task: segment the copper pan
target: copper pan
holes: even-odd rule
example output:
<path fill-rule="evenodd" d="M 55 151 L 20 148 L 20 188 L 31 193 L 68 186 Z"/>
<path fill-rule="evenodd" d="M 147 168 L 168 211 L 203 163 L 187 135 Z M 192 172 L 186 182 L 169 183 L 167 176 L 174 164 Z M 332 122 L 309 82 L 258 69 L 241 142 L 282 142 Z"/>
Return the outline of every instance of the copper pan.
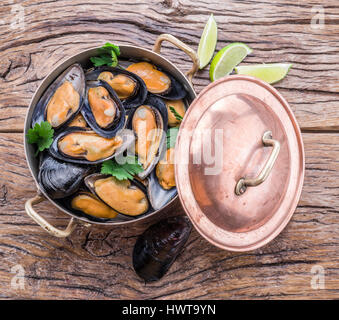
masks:
<path fill-rule="evenodd" d="M 70 235 L 76 226 L 76 221 L 89 225 L 94 223 L 108 225 L 118 225 L 135 223 L 139 221 L 147 219 L 161 212 L 166 212 L 178 206 L 179 200 L 177 196 L 163 208 L 146 216 L 123 222 L 117 222 L 113 220 L 108 222 L 93 222 L 84 217 L 80 217 L 75 215 L 70 211 L 62 207 L 39 188 L 38 179 L 38 162 L 34 155 L 34 151 L 32 145 L 28 144 L 26 135 L 30 127 L 32 114 L 35 106 L 46 89 L 61 72 L 71 65 L 77 62 L 84 65 L 88 63 L 90 57 L 97 55 L 98 48 L 94 48 L 79 53 L 69 58 L 61 63 L 48 74 L 36 91 L 29 105 L 25 120 L 24 137 L 25 156 L 31 173 L 37 186 L 37 196 L 26 201 L 25 206 L 26 213 L 47 232 L 57 237 L 66 237 Z M 192 85 L 192 78 L 198 69 L 198 58 L 194 50 L 176 38 L 171 35 L 165 34 L 161 34 L 157 39 L 152 50 L 136 46 L 128 45 L 119 45 L 121 52 L 121 58 L 147 59 L 170 73 L 182 83 L 188 92 L 188 101 L 190 102 L 195 99 L 196 94 Z M 52 225 L 36 212 L 33 206 L 41 202 L 47 200 L 64 213 L 71 216 L 68 226 L 64 230 L 60 230 Z M 161 45 L 163 41 L 168 41 L 186 53 L 192 59 L 193 65 L 189 71 L 185 75 L 170 61 L 160 54 Z"/>

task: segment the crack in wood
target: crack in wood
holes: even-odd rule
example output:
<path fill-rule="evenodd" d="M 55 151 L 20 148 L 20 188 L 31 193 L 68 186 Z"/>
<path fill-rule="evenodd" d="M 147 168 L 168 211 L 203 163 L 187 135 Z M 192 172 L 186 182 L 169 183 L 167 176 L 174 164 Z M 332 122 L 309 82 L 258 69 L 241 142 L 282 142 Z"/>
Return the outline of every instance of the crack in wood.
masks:
<path fill-rule="evenodd" d="M 4 80 L 6 80 L 7 75 L 10 73 L 12 64 L 12 63 L 11 59 L 9 64 L 10 65 L 8 65 L 6 70 L 5 70 L 1 73 L 0 74 L 0 78 Z"/>
<path fill-rule="evenodd" d="M 7 196 L 8 194 L 8 190 L 6 186 L 7 185 L 2 185 L 1 190 L 2 193 L 0 197 L 0 206 L 4 206 L 8 204 Z"/>

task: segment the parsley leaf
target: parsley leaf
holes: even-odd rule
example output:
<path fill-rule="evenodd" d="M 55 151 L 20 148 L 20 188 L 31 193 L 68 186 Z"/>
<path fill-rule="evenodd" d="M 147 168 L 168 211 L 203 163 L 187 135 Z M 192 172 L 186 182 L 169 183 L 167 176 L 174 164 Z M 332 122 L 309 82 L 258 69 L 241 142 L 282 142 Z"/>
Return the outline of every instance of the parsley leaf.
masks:
<path fill-rule="evenodd" d="M 183 119 L 183 117 L 177 112 L 173 106 L 169 106 L 169 108 L 170 110 L 177 120 L 181 122 Z"/>
<path fill-rule="evenodd" d="M 36 123 L 34 127 L 29 129 L 27 135 L 28 143 L 33 144 L 37 144 L 38 148 L 35 154 L 36 157 L 39 152 L 49 148 L 53 141 L 53 138 L 54 130 L 51 125 L 48 121 L 45 121 L 40 123 Z"/>
<path fill-rule="evenodd" d="M 174 148 L 176 143 L 176 139 L 179 131 L 179 127 L 173 127 L 169 129 L 168 128 L 167 135 L 167 149 Z"/>
<path fill-rule="evenodd" d="M 110 65 L 111 61 L 112 63 L 112 58 L 109 56 L 103 55 L 99 57 L 91 57 L 90 59 L 94 66 L 96 67 L 106 65 Z"/>
<path fill-rule="evenodd" d="M 119 46 L 115 45 L 111 43 L 108 42 L 103 45 L 105 46 L 102 46 L 101 50 L 105 50 L 109 52 L 114 51 L 117 57 L 118 56 L 120 55 L 120 50 Z"/>
<path fill-rule="evenodd" d="M 111 53 L 111 61 L 112 59 L 111 65 L 112 67 L 116 67 L 118 64 L 118 59 L 116 54 L 113 50 Z"/>
<path fill-rule="evenodd" d="M 110 66 L 115 67 L 118 65 L 118 58 L 117 58 L 120 54 L 120 47 L 111 43 L 107 42 L 102 47 L 98 49 L 99 56 L 93 57 L 90 58 L 91 62 L 93 63 L 95 67 L 106 65 Z"/>
<path fill-rule="evenodd" d="M 135 157 L 129 156 L 128 155 L 126 163 L 122 164 L 117 163 L 116 160 L 108 160 L 102 163 L 101 169 L 101 173 L 104 174 L 108 174 L 113 176 L 117 179 L 120 180 L 133 179 L 133 176 L 143 171 L 143 167 L 138 163 Z"/>

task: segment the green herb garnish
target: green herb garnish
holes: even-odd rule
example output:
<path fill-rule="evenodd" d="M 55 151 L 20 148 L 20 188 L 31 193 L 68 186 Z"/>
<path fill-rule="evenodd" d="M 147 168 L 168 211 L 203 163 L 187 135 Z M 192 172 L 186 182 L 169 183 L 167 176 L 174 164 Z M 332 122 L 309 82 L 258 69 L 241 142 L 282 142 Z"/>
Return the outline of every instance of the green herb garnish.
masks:
<path fill-rule="evenodd" d="M 51 125 L 48 121 L 45 121 L 40 123 L 36 123 L 33 129 L 31 127 L 28 131 L 27 135 L 28 143 L 33 144 L 37 144 L 38 148 L 35 154 L 36 157 L 40 150 L 40 152 L 44 150 L 49 148 L 53 141 L 53 138 L 54 130 Z"/>
<path fill-rule="evenodd" d="M 177 136 L 179 131 L 179 127 L 174 127 L 167 130 L 167 149 L 174 148 L 175 146 Z"/>
<path fill-rule="evenodd" d="M 110 66 L 115 67 L 118 65 L 118 57 L 120 54 L 120 50 L 119 46 L 113 44 L 108 42 L 100 48 L 98 50 L 99 56 L 93 57 L 90 58 L 91 62 L 93 63 L 95 67 L 106 65 Z"/>
<path fill-rule="evenodd" d="M 117 179 L 120 180 L 133 179 L 133 176 L 143 171 L 143 167 L 139 164 L 136 158 L 131 156 L 127 156 L 126 161 L 126 163 L 122 164 L 117 163 L 116 160 L 108 160 L 102 163 L 101 169 L 101 173 L 104 174 L 108 174 L 113 176 Z"/>
<path fill-rule="evenodd" d="M 177 120 L 181 122 L 183 119 L 183 117 L 177 112 L 173 106 L 169 106 L 169 108 L 170 110 Z"/>

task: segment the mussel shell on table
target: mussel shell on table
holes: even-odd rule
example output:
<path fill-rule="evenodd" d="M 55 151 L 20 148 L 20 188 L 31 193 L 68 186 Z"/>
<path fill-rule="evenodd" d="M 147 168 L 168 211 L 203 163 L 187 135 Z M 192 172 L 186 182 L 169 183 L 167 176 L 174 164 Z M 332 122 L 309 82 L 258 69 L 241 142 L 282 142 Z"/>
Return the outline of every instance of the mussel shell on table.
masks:
<path fill-rule="evenodd" d="M 101 200 L 117 212 L 126 217 L 133 218 L 150 213 L 153 209 L 151 206 L 147 197 L 147 192 L 143 184 L 136 180 L 124 180 L 120 181 L 113 176 L 95 173 L 94 174 L 87 176 L 84 181 L 87 188 Z"/>
<path fill-rule="evenodd" d="M 185 98 L 187 92 L 183 85 L 174 77 L 169 73 L 154 65 L 146 61 L 140 61 L 129 65 L 126 70 L 131 72 L 139 76 L 145 82 L 147 90 L 151 93 L 162 98 L 170 100 L 176 100 Z M 151 83 L 154 77 L 163 82 L 163 88 L 155 89 L 151 87 Z"/>
<path fill-rule="evenodd" d="M 44 121 L 48 121 L 56 131 L 67 125 L 80 111 L 83 103 L 85 91 L 85 77 L 84 72 L 80 64 L 73 64 L 58 76 L 46 90 L 41 97 L 34 109 L 32 117 L 32 127 L 34 127 L 36 123 L 40 123 Z M 60 108 L 60 105 L 65 108 L 64 109 Z"/>
<path fill-rule="evenodd" d="M 145 84 L 143 80 L 137 75 L 126 70 L 125 69 L 107 66 L 103 66 L 88 70 L 86 74 L 86 80 L 99 80 L 107 82 L 117 94 L 123 105 L 126 109 L 130 109 L 143 104 L 147 96 L 147 89 Z M 128 97 L 124 90 L 119 90 L 119 86 L 126 87 L 125 83 L 121 83 L 122 81 L 135 83 L 135 87 L 132 93 Z"/>
<path fill-rule="evenodd" d="M 123 129 L 125 125 L 125 109 L 120 100 L 110 85 L 103 81 L 88 81 L 86 87 L 86 91 L 84 104 L 81 113 L 88 124 L 92 129 L 102 137 L 111 138 L 115 136 L 119 130 Z M 111 113 L 106 115 L 107 110 L 98 109 L 98 115 L 110 121 L 104 126 L 99 124 L 96 113 L 93 111 L 94 106 L 101 108 L 108 105 L 113 111 L 110 110 Z"/>
<path fill-rule="evenodd" d="M 90 129 L 77 127 L 71 127 L 55 136 L 52 144 L 49 149 L 49 153 L 56 158 L 63 161 L 84 164 L 97 164 L 118 156 L 134 144 L 135 140 L 134 134 L 131 130 L 123 129 L 119 131 L 115 137 L 111 138 L 106 138 L 99 135 Z M 66 148 L 70 147 L 70 150 L 74 149 L 74 155 L 69 152 L 67 155 Z M 102 150 L 99 149 L 99 142 L 102 142 Z M 100 151 L 103 154 L 100 156 Z"/>
<path fill-rule="evenodd" d="M 134 150 L 138 156 L 139 161 L 144 166 L 144 171 L 138 174 L 138 178 L 145 179 L 149 175 L 154 168 L 157 163 L 159 159 L 165 151 L 166 147 L 166 134 L 167 130 L 168 116 L 166 106 L 162 99 L 153 95 L 149 94 L 144 104 L 140 106 L 133 109 L 129 115 L 127 122 L 126 127 L 134 132 L 136 137 L 136 145 L 138 145 L 138 133 L 134 124 L 136 117 L 140 117 L 142 119 L 145 117 L 144 112 L 145 114 L 144 108 L 147 112 L 149 111 L 153 114 L 153 118 L 155 121 L 156 129 L 160 130 L 159 131 L 159 135 L 156 136 L 157 140 L 153 152 L 148 159 L 141 159 L 137 152 L 137 146 Z M 146 132 L 142 132 L 147 136 L 149 134 Z M 147 156 L 148 154 L 148 150 L 145 150 Z"/>
<path fill-rule="evenodd" d="M 76 192 L 79 188 L 83 182 L 84 178 L 93 171 L 92 167 L 76 164 L 64 162 L 54 158 L 46 152 L 41 154 L 39 174 L 38 175 L 38 181 L 41 188 L 53 199 L 57 199 L 66 197 Z"/>
<path fill-rule="evenodd" d="M 151 226 L 142 234 L 138 238 L 135 244 L 133 252 L 133 266 L 136 273 L 147 282 L 158 280 L 164 276 L 182 250 L 190 234 L 192 227 L 188 217 L 184 216 L 175 216 L 162 220 Z"/>

